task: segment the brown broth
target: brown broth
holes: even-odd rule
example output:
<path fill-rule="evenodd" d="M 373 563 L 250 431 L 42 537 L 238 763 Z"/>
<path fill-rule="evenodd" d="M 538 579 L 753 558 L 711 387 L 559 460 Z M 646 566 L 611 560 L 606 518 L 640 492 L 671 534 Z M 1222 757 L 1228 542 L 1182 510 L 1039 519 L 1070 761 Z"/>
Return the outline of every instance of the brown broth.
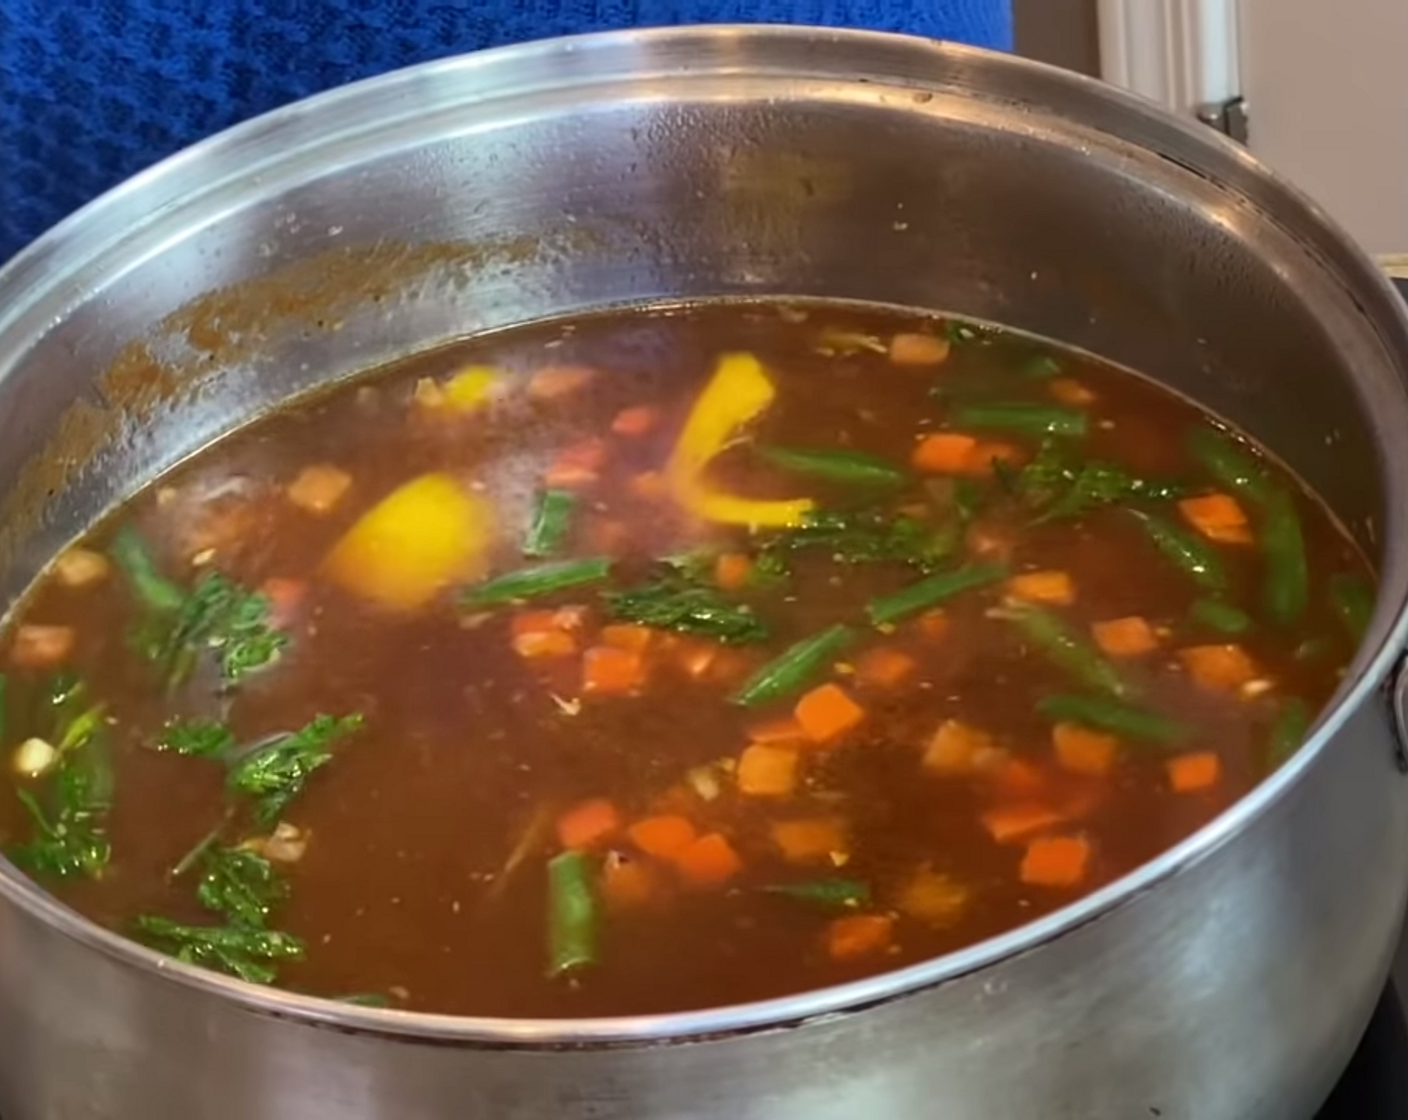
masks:
<path fill-rule="evenodd" d="M 364 717 L 280 815 L 307 840 L 301 859 L 273 864 L 289 889 L 267 923 L 304 941 L 306 954 L 279 967 L 279 985 L 327 996 L 374 992 L 397 1006 L 448 1013 L 555 1017 L 662 1012 L 759 999 L 839 982 L 932 957 L 1016 927 L 1132 870 L 1228 808 L 1276 765 L 1273 728 L 1297 699 L 1312 713 L 1330 697 L 1355 645 L 1326 593 L 1332 574 L 1369 578 L 1363 562 L 1327 512 L 1280 468 L 1262 461 L 1270 486 L 1289 494 L 1303 526 L 1312 595 L 1304 615 L 1288 627 L 1267 622 L 1261 603 L 1269 568 L 1259 544 L 1209 544 L 1228 576 L 1224 599 L 1253 617 L 1249 631 L 1229 638 L 1189 614 L 1205 592 L 1154 548 L 1130 505 L 1154 511 L 1196 536 L 1171 502 L 1134 500 L 1035 525 L 1015 469 L 970 480 L 983 508 L 936 570 L 1003 560 L 1015 574 L 1052 569 L 1070 574 L 1075 601 L 1049 606 L 1087 644 L 1092 623 L 1139 615 L 1154 629 L 1155 651 L 1107 661 L 1132 690 L 1127 701 L 1187 726 L 1172 745 L 1119 736 L 1108 774 L 1081 774 L 1057 763 L 1043 697 L 1090 691 L 1001 617 L 1011 588 L 999 582 L 951 598 L 929 633 L 914 617 L 880 629 L 866 625 L 865 605 L 924 576 L 905 562 L 842 563 L 826 548 L 792 552 L 789 578 L 739 593 L 772 631 L 765 642 L 723 647 L 654 635 L 638 695 L 584 695 L 581 652 L 609 619 L 598 587 L 575 588 L 523 606 L 464 609 L 453 585 L 416 610 L 379 609 L 327 579 L 323 558 L 362 513 L 397 486 L 428 471 L 451 472 L 498 510 L 489 568 L 495 576 L 527 565 L 520 547 L 543 470 L 563 448 L 601 438 L 607 453 L 581 492 L 564 556 L 612 555 L 614 586 L 642 583 L 654 559 L 711 544 L 746 552 L 767 535 L 698 523 L 650 487 L 722 352 L 755 353 L 776 385 L 776 399 L 707 470 L 710 484 L 759 498 L 810 495 L 826 508 L 908 508 L 933 536 L 952 514 L 953 486 L 912 475 L 899 488 L 818 481 L 759 460 L 757 444 L 864 451 L 907 469 L 918 438 L 942 430 L 965 400 L 1044 403 L 1086 389 L 1087 436 L 1059 441 L 1075 464 L 1096 459 L 1203 494 L 1219 488 L 1187 451 L 1186 434 L 1208 420 L 1195 406 L 1134 375 L 1026 338 L 962 329 L 943 364 L 901 366 L 879 351 L 896 331 L 946 332 L 940 321 L 836 307 L 727 307 L 602 315 L 477 339 L 421 356 L 259 422 L 214 446 L 144 492 L 81 544 L 102 555 L 124 525 L 143 534 L 164 576 L 185 588 L 211 569 L 250 589 L 281 579 L 302 592 L 287 617 L 288 649 L 225 692 L 206 653 L 182 685 L 168 690 L 129 638 L 144 612 L 119 566 L 52 568 L 17 610 L 7 641 L 7 748 L 56 732 L 39 692 L 59 665 L 82 676 L 90 702 L 101 701 L 116 783 L 105 827 L 112 854 L 97 876 L 36 877 L 85 916 L 125 933 L 140 913 L 219 927 L 196 897 L 201 864 L 175 877 L 171 869 L 235 808 L 217 845 L 268 835 L 227 787 L 223 763 L 154 749 L 171 719 L 222 719 L 241 743 L 305 725 L 316 713 Z M 807 683 L 837 682 L 864 710 L 863 722 L 830 745 L 794 744 L 800 778 L 789 796 L 745 796 L 732 769 L 757 725 L 787 716 L 801 691 L 749 710 L 728 700 L 745 676 L 795 642 L 844 621 L 860 636 Z M 547 861 L 562 849 L 550 822 L 583 799 L 609 798 L 622 821 L 582 862 L 596 885 L 598 960 L 568 975 L 548 977 Z M 666 810 L 729 840 L 741 867 L 725 884 L 691 887 L 670 860 L 642 857 L 623 826 Z M 828 954 L 836 913 L 765 888 L 831 877 L 868 884 L 870 900 L 838 913 L 891 919 L 888 935 L 848 960 Z M 514 618 L 567 604 L 589 608 L 566 657 L 523 657 L 514 648 Z M 1237 642 L 1255 666 L 1247 684 L 1220 691 L 1191 680 L 1179 649 Z M 824 816 L 845 822 L 844 846 L 805 863 L 788 862 L 773 841 L 776 822 Z M 1023 882 L 1028 844 L 1054 835 L 1088 845 L 1088 864 L 1068 886 Z M 482 363 L 501 371 L 493 404 L 469 414 L 427 402 L 452 372 Z M 924 766 L 937 727 L 952 718 L 992 736 L 992 747 L 939 774 Z M 310 513 L 287 496 L 301 469 L 325 463 L 347 472 L 351 485 L 326 513 Z M 1014 842 L 995 843 L 982 814 L 1035 806 L 1052 817 Z M 1212 751 L 1221 773 L 1191 793 L 1170 789 L 1170 758 Z M 533 371 L 568 364 L 597 371 L 586 383 L 543 401 L 526 390 Z M 907 655 L 913 671 L 893 687 L 866 683 L 856 668 L 878 646 Z M 602 888 L 605 863 L 649 869 L 649 896 L 633 904 Z M 23 804 L 0 796 L 0 837 L 13 855 L 36 833 Z M 924 915 L 907 889 L 925 868 L 948 890 L 949 911 Z M 613 419 L 635 405 L 657 412 L 649 432 L 614 435 Z M 7 767 L 7 783 L 56 806 L 56 777 L 19 778 Z M 71 628 L 72 650 L 34 649 L 34 625 Z M 1034 455 L 1040 439 L 982 432 Z M 1259 543 L 1263 517 L 1254 501 L 1238 494 Z M 1060 365 L 1060 379 L 1028 375 L 1043 358 Z M 684 663 L 707 654 L 713 661 L 693 680 Z M 521 862 L 505 877 L 505 864 L 527 834 Z"/>

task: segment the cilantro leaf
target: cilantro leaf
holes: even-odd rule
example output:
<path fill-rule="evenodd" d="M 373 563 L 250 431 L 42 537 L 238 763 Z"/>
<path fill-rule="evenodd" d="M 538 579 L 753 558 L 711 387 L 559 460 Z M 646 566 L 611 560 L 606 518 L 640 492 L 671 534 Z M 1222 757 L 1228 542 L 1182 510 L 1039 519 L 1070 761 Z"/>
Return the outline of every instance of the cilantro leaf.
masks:
<path fill-rule="evenodd" d="M 274 737 L 234 762 L 227 777 L 228 788 L 255 799 L 255 815 L 260 824 L 266 826 L 277 821 L 290 801 L 300 793 L 308 777 L 332 758 L 331 746 L 338 740 L 360 728 L 363 722 L 362 716 L 356 714 L 340 718 L 319 714 L 300 730 Z"/>
<path fill-rule="evenodd" d="M 277 977 L 277 962 L 300 959 L 306 949 L 301 939 L 280 931 L 236 925 L 218 926 L 185 925 L 157 915 L 140 915 L 133 924 L 138 938 L 153 947 L 181 961 L 232 975 L 251 983 L 269 984 Z"/>
<path fill-rule="evenodd" d="M 187 720 L 168 723 L 155 747 L 160 751 L 169 751 L 186 756 L 207 757 L 218 757 L 228 755 L 236 746 L 234 735 L 226 725 L 212 720 Z"/>
<path fill-rule="evenodd" d="M 651 627 L 699 634 L 728 644 L 740 644 L 764 641 L 769 637 L 769 630 L 748 605 L 730 601 L 714 589 L 690 584 L 680 578 L 666 577 L 639 587 L 603 593 L 607 608 L 614 619 Z"/>
<path fill-rule="evenodd" d="M 253 851 L 237 848 L 215 848 L 207 852 L 203 861 L 203 874 L 197 890 L 197 899 L 208 909 L 223 915 L 233 924 L 251 927 L 263 927 L 271 910 L 287 898 L 288 886 L 269 860 Z"/>

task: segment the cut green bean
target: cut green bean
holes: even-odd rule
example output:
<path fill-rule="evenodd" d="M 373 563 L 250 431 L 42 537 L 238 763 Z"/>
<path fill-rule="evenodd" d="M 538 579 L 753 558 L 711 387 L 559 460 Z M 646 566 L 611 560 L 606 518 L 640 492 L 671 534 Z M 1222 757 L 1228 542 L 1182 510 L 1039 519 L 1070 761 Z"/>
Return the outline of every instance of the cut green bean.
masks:
<path fill-rule="evenodd" d="M 1367 631 L 1373 612 L 1375 596 L 1373 589 L 1365 579 L 1355 573 L 1339 573 L 1329 580 L 1329 593 L 1332 606 L 1352 638 L 1358 643 Z"/>
<path fill-rule="evenodd" d="M 1197 622 L 1222 634 L 1239 635 L 1248 631 L 1252 626 L 1253 620 L 1248 614 L 1237 607 L 1222 600 L 1211 598 L 1204 598 L 1196 601 L 1191 608 L 1191 616 Z"/>
<path fill-rule="evenodd" d="M 1268 749 L 1268 760 L 1272 768 L 1278 767 L 1292 756 L 1304 742 L 1311 725 L 1312 713 L 1308 705 L 1298 697 L 1290 697 L 1283 702 L 1271 726 Z"/>
<path fill-rule="evenodd" d="M 1032 644 L 1042 651 L 1051 661 L 1068 672 L 1073 678 L 1090 687 L 1118 696 L 1124 696 L 1130 691 L 1128 685 L 1111 663 L 1101 656 L 1095 646 L 1073 630 L 1057 614 L 1032 606 L 1012 606 L 997 612 L 998 616 L 1012 622 Z"/>
<path fill-rule="evenodd" d="M 540 493 L 525 539 L 523 550 L 525 556 L 540 558 L 550 557 L 561 551 L 568 535 L 578 499 L 572 491 L 549 489 Z"/>
<path fill-rule="evenodd" d="M 954 426 L 961 429 L 993 429 L 1034 437 L 1045 435 L 1080 437 L 1086 434 L 1088 426 L 1086 413 L 1076 410 L 1025 402 L 1007 403 L 972 403 L 960 405 L 953 410 L 951 417 Z"/>
<path fill-rule="evenodd" d="M 764 665 L 747 680 L 732 697 L 734 703 L 746 707 L 756 705 L 788 695 L 800 689 L 827 667 L 831 661 L 856 640 L 857 632 L 847 625 L 838 624 L 796 643 L 772 661 Z"/>
<path fill-rule="evenodd" d="M 590 868 L 587 856 L 581 852 L 567 851 L 551 859 L 548 864 L 548 919 L 549 977 L 557 977 L 576 972 L 595 963 L 597 958 L 597 905 L 590 879 Z"/>
<path fill-rule="evenodd" d="M 1221 559 L 1212 547 L 1200 537 L 1165 518 L 1145 511 L 1131 510 L 1131 514 L 1139 519 L 1151 541 L 1162 556 L 1186 574 L 1202 589 L 1215 593 L 1222 593 L 1227 589 L 1228 581 Z"/>
<path fill-rule="evenodd" d="M 1044 717 L 1059 722 L 1073 722 L 1126 737 L 1168 744 L 1183 738 L 1187 731 L 1175 721 L 1142 708 L 1100 697 L 1056 693 L 1039 701 L 1038 710 Z"/>
<path fill-rule="evenodd" d="M 935 574 L 893 594 L 871 600 L 867 607 L 868 616 L 875 625 L 891 624 L 909 615 L 936 605 L 965 591 L 989 585 L 1009 576 L 1010 569 L 1000 564 L 966 565 L 953 571 Z"/>
<path fill-rule="evenodd" d="M 842 910 L 858 908 L 870 902 L 870 888 L 864 881 L 847 878 L 835 877 L 771 885 L 763 888 L 764 892 L 783 896 L 830 910 Z"/>
<path fill-rule="evenodd" d="M 1225 433 L 1205 425 L 1199 425 L 1190 431 L 1187 444 L 1190 455 L 1205 468 L 1222 487 L 1261 504 L 1266 501 L 1272 489 L 1263 466 L 1234 439 Z"/>
<path fill-rule="evenodd" d="M 135 593 L 147 608 L 162 614 L 180 611 L 188 596 L 182 588 L 159 573 L 146 541 L 131 526 L 124 526 L 114 537 L 109 547 L 109 554 L 126 575 Z"/>
<path fill-rule="evenodd" d="M 1309 604 L 1309 569 L 1301 521 L 1293 499 L 1289 493 L 1278 488 L 1271 491 L 1266 499 L 1261 536 L 1261 548 L 1265 563 L 1264 604 L 1267 615 L 1276 623 L 1283 626 L 1292 626 L 1304 616 Z"/>
<path fill-rule="evenodd" d="M 468 609 L 476 609 L 536 598 L 557 592 L 606 580 L 610 574 L 611 560 L 605 556 L 548 563 L 508 573 L 467 589 L 461 596 L 461 605 Z"/>
<path fill-rule="evenodd" d="M 907 480 L 906 472 L 880 457 L 857 451 L 760 446 L 757 450 L 759 457 L 777 467 L 798 474 L 844 483 L 878 485 L 899 485 Z"/>

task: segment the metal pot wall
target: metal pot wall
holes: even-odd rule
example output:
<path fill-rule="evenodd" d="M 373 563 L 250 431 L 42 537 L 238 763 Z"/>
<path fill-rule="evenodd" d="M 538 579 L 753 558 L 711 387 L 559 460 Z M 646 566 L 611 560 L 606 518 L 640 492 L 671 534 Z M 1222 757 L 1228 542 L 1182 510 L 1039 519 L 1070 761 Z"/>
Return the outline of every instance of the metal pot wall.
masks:
<path fill-rule="evenodd" d="M 1369 641 L 1309 748 L 1251 797 L 1150 866 L 1049 918 L 961 953 L 873 980 L 760 1005 L 665 1017 L 552 1023 L 463 1020 L 352 1008 L 245 986 L 159 958 L 64 911 L 6 864 L 0 870 L 0 1113 L 8 1120 L 177 1117 L 229 1120 L 625 1118 L 783 1120 L 1071 1118 L 1075 1120 L 1293 1120 L 1310 1116 L 1348 1057 L 1382 984 L 1408 892 L 1408 789 L 1383 682 L 1402 643 L 1408 575 L 1408 329 L 1373 267 L 1304 200 L 1231 145 L 1104 86 L 1011 58 L 895 37 L 774 28 L 692 28 L 543 43 L 434 64 L 338 91 L 235 129 L 126 184 L 56 230 L 0 274 L 0 591 L 12 599 L 56 548 L 165 467 L 283 398 L 451 336 L 579 309 L 641 300 L 789 294 L 911 304 L 997 320 L 1077 345 L 1147 372 L 1251 430 L 1322 493 L 1381 567 L 1383 586 Z"/>

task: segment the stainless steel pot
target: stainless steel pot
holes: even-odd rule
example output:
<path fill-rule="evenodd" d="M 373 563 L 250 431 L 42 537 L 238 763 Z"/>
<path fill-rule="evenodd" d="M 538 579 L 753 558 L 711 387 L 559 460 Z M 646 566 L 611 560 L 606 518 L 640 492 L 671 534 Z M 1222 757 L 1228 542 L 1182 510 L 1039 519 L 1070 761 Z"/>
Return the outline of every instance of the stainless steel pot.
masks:
<path fill-rule="evenodd" d="M 1380 565 L 1384 583 L 1370 638 L 1312 744 L 1268 784 L 1177 849 L 1076 906 L 970 950 L 873 980 L 757 1005 L 673 1016 L 570 1022 L 464 1020 L 357 1009 L 245 986 L 164 960 L 76 918 L 5 865 L 0 874 L 0 1113 L 8 1120 L 169 1117 L 244 1120 L 629 1118 L 785 1120 L 1070 1118 L 1074 1120 L 1293 1120 L 1310 1116 L 1348 1057 L 1382 984 L 1408 892 L 1408 783 L 1384 683 L 1404 639 L 1408 565 L 1408 333 L 1387 285 L 1318 211 L 1238 149 L 1101 84 L 1010 58 L 904 38 L 795 29 L 695 28 L 542 43 L 419 67 L 292 106 L 206 142 L 123 186 L 57 229 L 0 274 L 0 591 L 12 598 L 56 548 L 159 471 L 278 400 L 420 346 L 540 316 L 645 299 L 789 294 L 877 301 L 957 311 L 1034 330 L 1141 369 L 1247 427 L 1318 488 Z"/>

